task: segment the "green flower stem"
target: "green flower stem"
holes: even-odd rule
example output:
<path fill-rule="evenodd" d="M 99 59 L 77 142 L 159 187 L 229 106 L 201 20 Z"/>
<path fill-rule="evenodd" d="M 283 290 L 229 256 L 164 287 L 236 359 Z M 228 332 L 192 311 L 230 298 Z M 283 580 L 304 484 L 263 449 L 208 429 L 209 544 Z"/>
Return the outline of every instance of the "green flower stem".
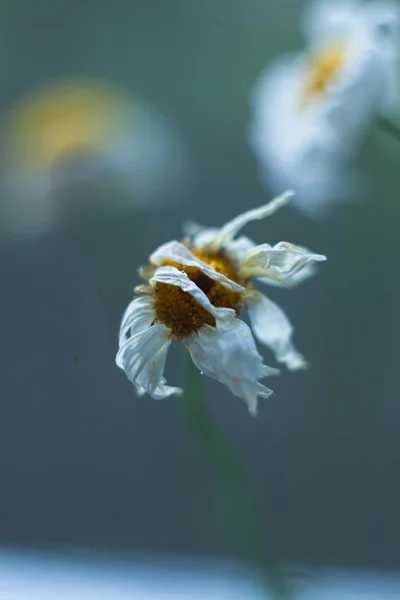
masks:
<path fill-rule="evenodd" d="M 288 597 L 288 592 L 285 581 L 271 552 L 266 552 L 264 531 L 251 484 L 245 467 L 215 423 L 210 414 L 203 399 L 201 375 L 191 360 L 188 369 L 187 391 L 183 397 L 183 407 L 186 419 L 189 426 L 214 470 L 217 476 L 220 489 L 221 511 L 223 520 L 230 534 L 230 540 L 238 555 L 255 564 L 264 576 L 269 590 L 274 591 L 277 597 Z"/>
<path fill-rule="evenodd" d="M 389 119 L 385 118 L 380 118 L 378 121 L 378 126 L 384 131 L 396 139 L 396 140 L 400 142 L 400 123 L 399 125 L 393 121 Z"/>

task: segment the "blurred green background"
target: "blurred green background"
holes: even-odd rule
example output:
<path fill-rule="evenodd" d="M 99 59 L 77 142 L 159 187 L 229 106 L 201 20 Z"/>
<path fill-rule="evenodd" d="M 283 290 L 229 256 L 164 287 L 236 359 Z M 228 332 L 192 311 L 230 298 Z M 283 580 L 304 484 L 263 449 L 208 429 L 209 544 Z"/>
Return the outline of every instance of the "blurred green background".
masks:
<path fill-rule="evenodd" d="M 27 93 L 50 81 L 73 76 L 104 80 L 138 94 L 171 119 L 189 147 L 194 176 L 179 203 L 167 195 L 163 202 L 121 210 L 113 187 L 71 189 L 73 208 L 56 228 L 34 241 L 16 244 L 1 240 L 1 356 L 0 401 L 1 543 L 34 546 L 62 545 L 186 555 L 233 555 L 218 510 L 216 478 L 185 426 L 180 397 L 158 402 L 147 397 L 139 398 L 114 361 L 120 317 L 139 280 L 136 271 L 158 244 L 181 236 L 181 225 L 187 218 L 217 226 L 245 209 L 264 203 L 271 195 L 259 182 L 256 163 L 246 143 L 245 132 L 249 119 L 249 92 L 262 67 L 275 56 L 302 46 L 298 22 L 302 1 L 235 0 L 130 0 L 71 2 L 3 0 L 0 9 L 1 108 L 4 114 Z M 400 358 L 399 279 L 399 144 L 377 128 L 368 137 L 356 166 L 366 179 L 358 203 L 339 206 L 327 221 L 311 222 L 290 206 L 266 222 L 250 225 L 245 233 L 260 243 L 284 240 L 305 245 L 328 256 L 317 277 L 292 291 L 272 289 L 269 295 L 286 310 L 295 327 L 295 342 L 311 363 L 310 370 L 273 379 L 274 398 L 261 403 L 258 419 L 251 419 L 244 404 L 216 382 L 205 380 L 208 406 L 250 470 L 265 523 L 265 536 L 269 535 L 280 558 L 286 561 L 399 568 L 400 547 L 400 462 L 398 364 Z M 173 386 L 185 384 L 185 352 L 176 346 L 168 358 L 167 376 Z M 79 204 L 89 194 L 109 199 L 97 210 L 79 211 Z M 266 364 L 275 364 L 266 351 Z"/>

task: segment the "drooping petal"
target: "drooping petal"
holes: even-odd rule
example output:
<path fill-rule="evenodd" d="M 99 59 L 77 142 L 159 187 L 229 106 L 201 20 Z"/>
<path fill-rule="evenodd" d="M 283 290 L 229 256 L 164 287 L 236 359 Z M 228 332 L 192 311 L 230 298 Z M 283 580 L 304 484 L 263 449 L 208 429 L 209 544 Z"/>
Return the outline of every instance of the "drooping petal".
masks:
<path fill-rule="evenodd" d="M 155 400 L 163 399 L 172 395 L 182 395 L 184 392 L 182 388 L 170 386 L 166 385 L 166 378 L 162 377 L 157 387 L 151 394 L 152 398 L 157 399 Z M 137 394 L 141 396 L 147 393 L 147 389 L 138 382 L 141 380 L 142 374 L 139 379 L 135 382 L 135 386 Z"/>
<path fill-rule="evenodd" d="M 163 264 L 166 261 L 170 260 L 182 265 L 182 266 L 197 267 L 209 278 L 219 282 L 226 288 L 236 292 L 244 292 L 245 288 L 236 283 L 197 258 L 185 245 L 177 241 L 171 241 L 159 247 L 150 257 L 150 262 L 158 266 Z"/>
<path fill-rule="evenodd" d="M 142 395 L 147 392 L 155 399 L 161 399 L 173 395 L 179 395 L 183 393 L 182 389 L 178 387 L 167 386 L 166 381 L 163 375 L 167 355 L 170 343 L 167 341 L 145 366 L 134 382 L 138 394 Z M 157 385 L 154 384 L 158 381 Z"/>
<path fill-rule="evenodd" d="M 258 291 L 252 291 L 247 294 L 245 301 L 248 307 L 251 326 L 257 339 L 262 343 L 268 346 L 274 353 L 278 362 L 284 363 L 291 370 L 296 370 L 308 367 L 307 362 L 303 356 L 299 353 L 292 342 L 293 328 L 290 322 L 283 311 L 273 302 Z"/>
<path fill-rule="evenodd" d="M 180 271 L 176 268 L 171 266 L 167 266 L 163 267 L 159 267 L 150 281 L 150 284 L 157 282 L 180 287 L 183 291 L 188 293 L 206 310 L 215 318 L 221 320 L 225 320 L 230 319 L 236 315 L 235 310 L 229 308 L 215 307 L 213 306 L 206 295 L 188 276 L 184 271 Z"/>
<path fill-rule="evenodd" d="M 154 319 L 153 299 L 146 295 L 135 298 L 130 304 L 129 304 L 122 318 L 120 327 L 119 338 L 119 343 L 120 345 L 129 338 L 132 333 L 138 333 L 148 328 Z M 134 331 L 132 331 L 133 325 L 134 327 Z"/>
<path fill-rule="evenodd" d="M 203 326 L 197 333 L 193 334 L 184 341 L 191 355 L 193 361 L 200 371 L 226 385 L 233 394 L 245 400 L 250 412 L 254 416 L 257 412 L 257 396 L 268 397 L 273 392 L 259 383 L 259 379 L 269 375 L 276 374 L 277 371 L 263 364 L 262 356 L 258 353 L 250 328 L 238 318 L 232 318 L 225 321 L 217 320 L 217 328 L 207 325 Z"/>
<path fill-rule="evenodd" d="M 245 278 L 264 278 L 271 281 L 277 285 L 295 284 L 305 277 L 295 279 L 296 275 L 299 275 L 301 271 L 311 263 L 324 261 L 327 258 L 323 255 L 314 253 L 305 248 L 285 242 L 280 242 L 273 247 L 268 244 L 262 244 L 248 251 L 241 264 L 240 274 Z M 306 277 L 312 273 L 306 272 Z"/>
<path fill-rule="evenodd" d="M 117 365 L 124 370 L 129 380 L 136 384 L 140 393 L 143 389 L 147 392 L 157 398 L 164 397 L 177 392 L 178 388 L 170 388 L 165 385 L 165 381 L 163 377 L 163 371 L 167 352 L 171 341 L 170 330 L 161 323 L 155 323 L 155 324 L 134 334 L 123 342 L 119 349 L 116 359 Z M 131 328 L 135 331 L 135 322 Z"/>

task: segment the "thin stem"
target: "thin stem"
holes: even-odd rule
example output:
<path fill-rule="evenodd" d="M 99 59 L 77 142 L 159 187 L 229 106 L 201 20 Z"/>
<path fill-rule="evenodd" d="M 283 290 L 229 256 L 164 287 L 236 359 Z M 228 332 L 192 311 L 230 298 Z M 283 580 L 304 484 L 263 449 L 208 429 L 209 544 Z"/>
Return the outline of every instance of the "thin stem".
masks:
<path fill-rule="evenodd" d="M 190 428 L 216 473 L 220 489 L 222 516 L 230 533 L 231 540 L 238 553 L 259 566 L 266 579 L 269 589 L 275 591 L 277 597 L 288 597 L 287 585 L 273 556 L 271 551 L 266 552 L 264 541 L 265 537 L 261 520 L 251 483 L 246 468 L 212 418 L 203 399 L 201 376 L 190 359 L 187 392 L 183 398 L 183 407 L 186 419 Z"/>

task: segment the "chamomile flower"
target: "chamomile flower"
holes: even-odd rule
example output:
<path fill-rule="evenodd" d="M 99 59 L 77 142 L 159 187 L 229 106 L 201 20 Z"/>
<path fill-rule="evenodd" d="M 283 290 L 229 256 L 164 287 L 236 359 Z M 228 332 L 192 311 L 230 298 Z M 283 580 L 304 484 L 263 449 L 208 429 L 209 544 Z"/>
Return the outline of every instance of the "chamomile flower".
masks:
<path fill-rule="evenodd" d="M 135 288 L 138 295 L 128 306 L 122 320 L 119 337 L 119 349 L 116 359 L 117 365 L 124 370 L 139 394 L 148 393 L 155 398 L 162 398 L 183 392 L 180 388 L 168 386 L 163 374 L 167 353 L 172 340 L 181 341 L 188 349 L 192 359 L 201 372 L 225 384 L 233 394 L 245 400 L 251 414 L 257 414 L 257 397 L 267 397 L 273 392 L 258 381 L 265 377 L 277 374 L 277 370 L 265 365 L 257 349 L 251 329 L 238 315 L 247 306 L 252 330 L 259 341 L 271 348 L 279 362 L 294 370 L 306 367 L 307 363 L 292 342 L 293 328 L 283 311 L 253 286 L 253 280 L 285 286 L 294 284 L 313 273 L 313 263 L 325 260 L 324 256 L 283 241 L 273 246 L 266 244 L 257 245 L 246 237 L 236 237 L 239 231 L 249 222 L 267 217 L 287 202 L 292 194 L 288 192 L 264 206 L 249 211 L 233 219 L 219 229 L 206 228 L 193 224 L 187 226 L 188 237 L 182 242 L 174 240 L 159 247 L 150 257 L 150 264 L 139 271 L 146 283 Z"/>
<path fill-rule="evenodd" d="M 358 147 L 366 130 L 374 118 L 393 104 L 397 89 L 399 6 L 393 2 L 362 2 L 358 0 L 315 0 L 304 14 L 303 29 L 307 44 L 306 50 L 298 55 L 282 57 L 267 67 L 258 80 L 252 93 L 253 120 L 249 132 L 249 141 L 259 162 L 263 178 L 273 188 L 292 186 L 296 189 L 296 202 L 300 208 L 312 215 L 321 213 L 332 200 L 342 199 L 347 196 L 349 184 L 348 162 Z"/>

